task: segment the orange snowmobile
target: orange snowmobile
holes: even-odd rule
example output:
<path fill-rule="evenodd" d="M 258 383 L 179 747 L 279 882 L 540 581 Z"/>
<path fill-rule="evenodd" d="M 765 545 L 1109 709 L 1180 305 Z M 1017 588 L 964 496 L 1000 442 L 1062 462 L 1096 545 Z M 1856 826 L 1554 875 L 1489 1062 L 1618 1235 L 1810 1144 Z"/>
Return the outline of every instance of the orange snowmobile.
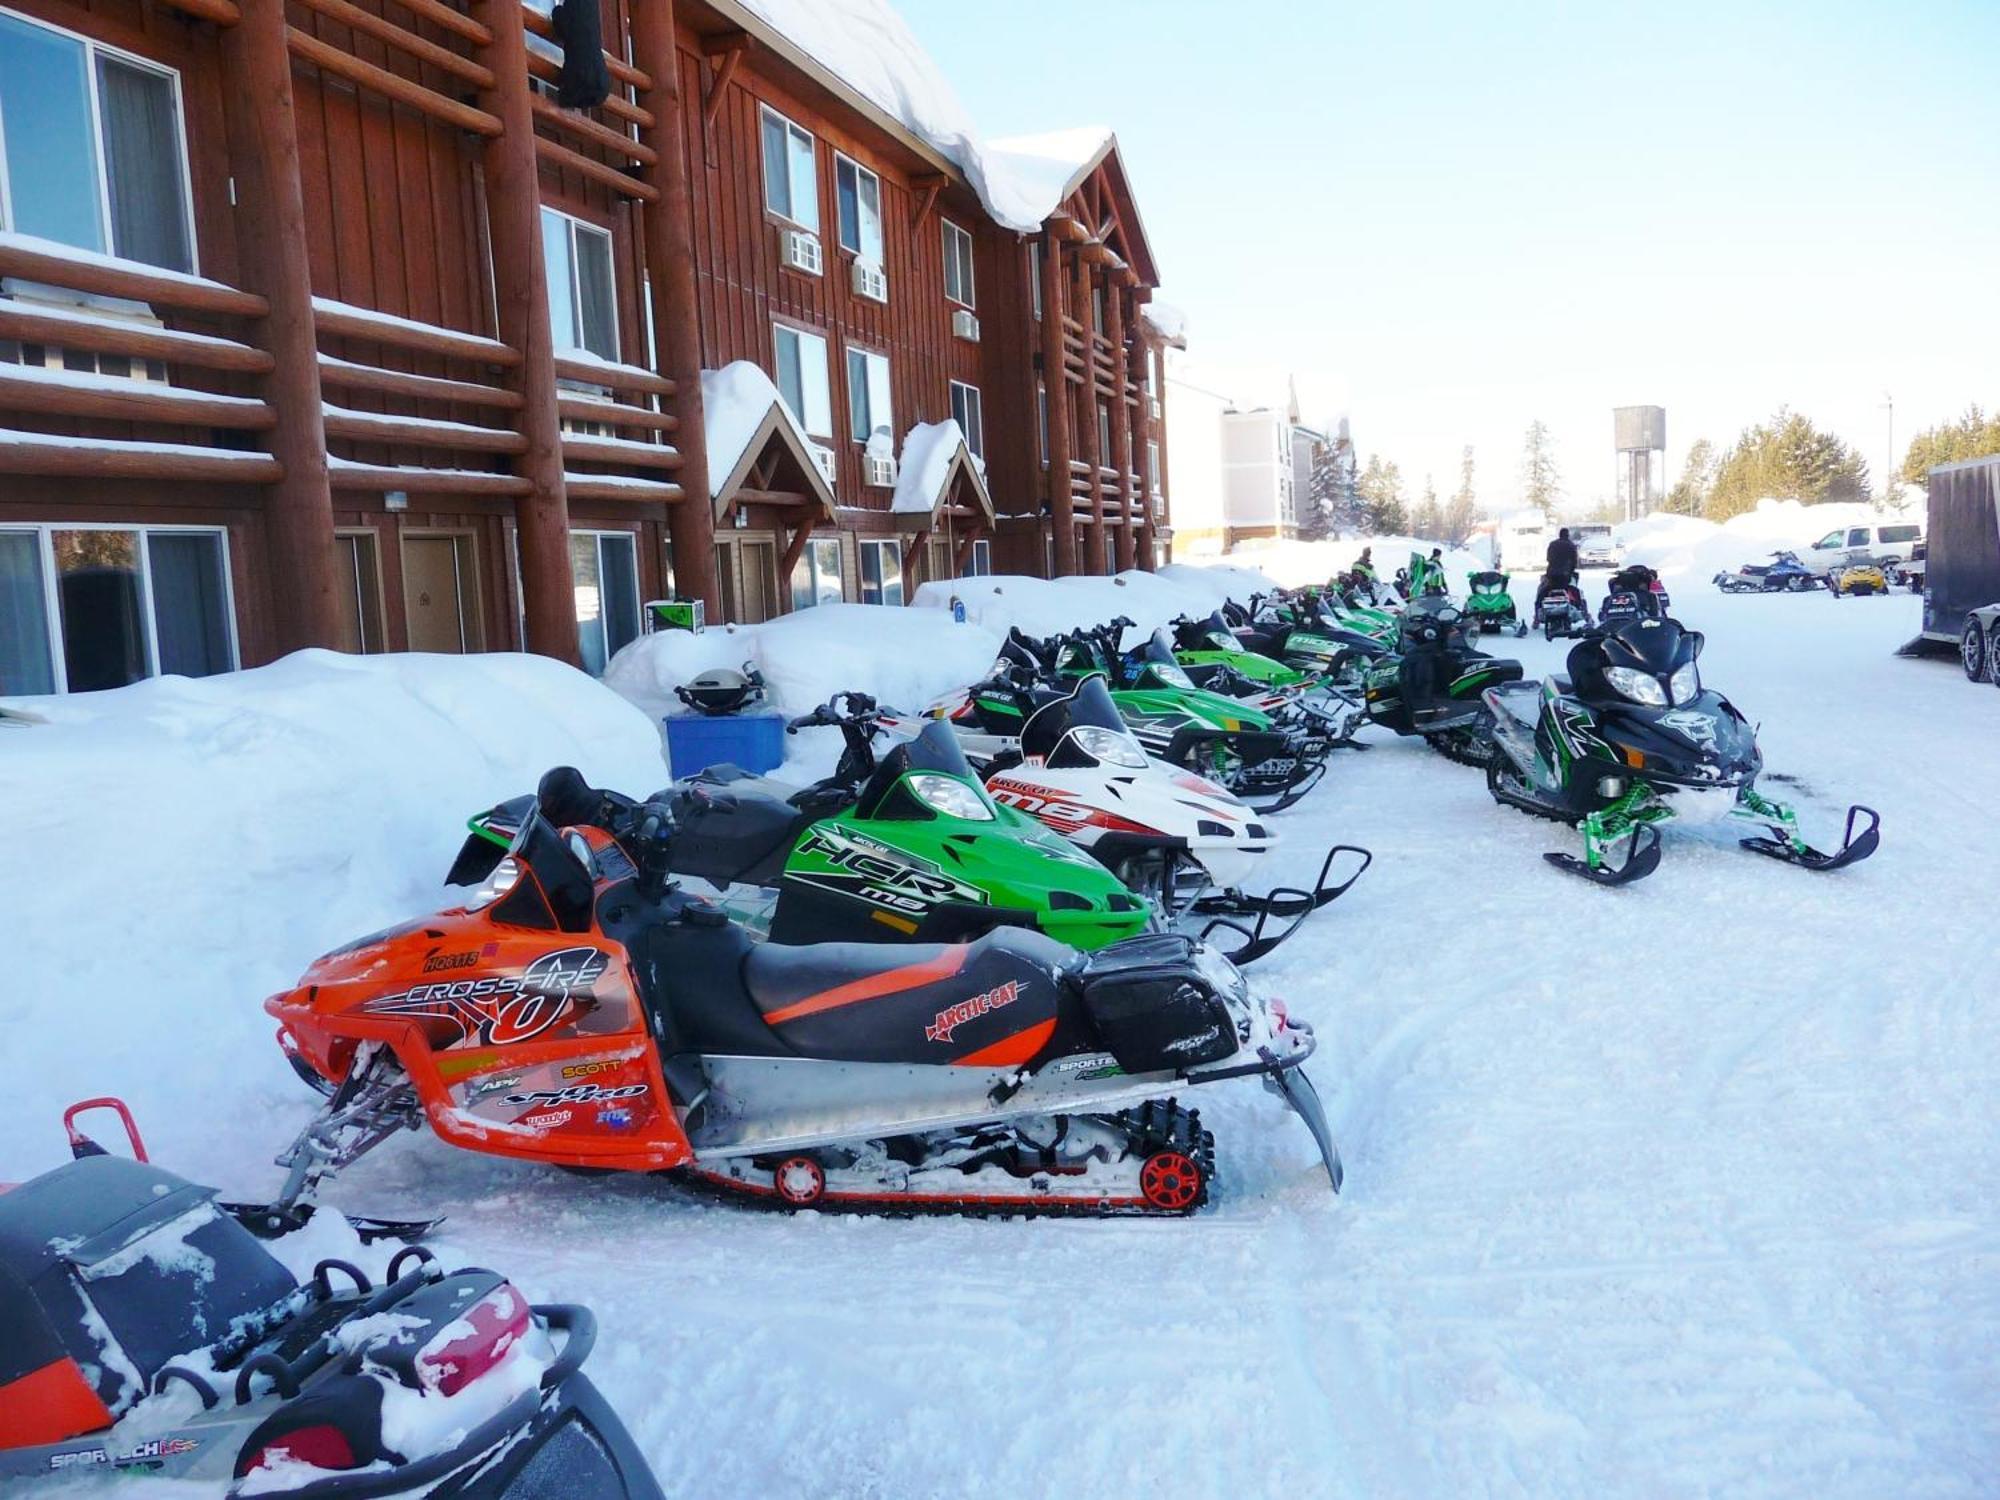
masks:
<path fill-rule="evenodd" d="M 1212 1137 L 1171 1097 L 1182 1087 L 1258 1075 L 1307 1122 L 1337 1191 L 1342 1171 L 1314 1090 L 1300 1067 L 1315 1047 L 1312 1029 L 1250 992 L 1226 958 L 1181 936 L 1144 936 L 1082 955 L 1030 929 L 1002 928 L 967 944 L 758 944 L 711 904 L 672 887 L 668 874 L 673 828 L 661 804 L 615 805 L 566 767 L 548 774 L 504 861 L 462 907 L 363 938 L 314 962 L 297 987 L 265 1002 L 296 1068 L 330 1097 L 283 1159 L 291 1171 L 270 1223 L 295 1220 L 323 1179 L 400 1129 L 427 1124 L 441 1139 L 472 1150 L 587 1169 L 666 1171 L 781 1206 L 974 1209 L 1122 1214 L 1189 1213 L 1205 1200 L 1213 1168 Z"/>

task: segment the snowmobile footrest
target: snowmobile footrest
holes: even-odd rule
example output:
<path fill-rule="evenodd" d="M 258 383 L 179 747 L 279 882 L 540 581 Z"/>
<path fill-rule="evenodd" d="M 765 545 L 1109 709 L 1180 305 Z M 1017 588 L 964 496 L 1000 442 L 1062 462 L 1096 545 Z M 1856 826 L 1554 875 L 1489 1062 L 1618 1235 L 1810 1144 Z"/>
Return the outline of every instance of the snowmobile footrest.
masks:
<path fill-rule="evenodd" d="M 1635 826 L 1630 850 L 1624 862 L 1616 868 L 1602 865 L 1592 867 L 1586 861 L 1565 853 L 1549 852 L 1543 855 L 1544 859 L 1556 867 L 1606 887 L 1622 886 L 1640 880 L 1657 869 L 1661 858 L 1660 835 L 1649 823 Z"/>
<path fill-rule="evenodd" d="M 1841 849 L 1831 854 L 1808 847 L 1800 848 L 1783 839 L 1764 837 L 1743 838 L 1739 843 L 1746 849 L 1818 872 L 1831 871 L 1856 863 L 1871 856 L 1879 846 L 1879 814 L 1866 806 L 1856 805 L 1849 809 Z M 1856 829 L 1863 816 L 1867 819 L 1867 826 Z"/>

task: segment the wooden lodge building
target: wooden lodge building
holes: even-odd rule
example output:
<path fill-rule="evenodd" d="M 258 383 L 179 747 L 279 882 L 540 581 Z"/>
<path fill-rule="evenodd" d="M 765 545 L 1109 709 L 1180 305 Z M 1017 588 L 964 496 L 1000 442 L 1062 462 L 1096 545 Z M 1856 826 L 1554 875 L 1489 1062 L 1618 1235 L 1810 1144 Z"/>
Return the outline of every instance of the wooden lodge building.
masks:
<path fill-rule="evenodd" d="M 858 8 L 894 20 L 882 0 L 604 0 L 595 20 L 497 0 L 0 0 L 0 695 L 90 689 L 167 671 L 199 676 L 317 644 L 358 651 L 530 649 L 597 668 L 640 628 L 640 602 L 673 594 L 705 601 L 709 620 L 754 621 L 829 598 L 898 604 L 922 581 L 990 571 L 1053 574 L 1154 566 L 1169 543 L 1160 395 L 1164 315 L 1147 315 L 1157 273 L 1114 139 L 1102 131 L 947 151 L 871 95 L 868 72 L 826 41 L 827 15 Z M 593 107 L 563 107 L 588 77 L 598 50 L 610 90 Z"/>

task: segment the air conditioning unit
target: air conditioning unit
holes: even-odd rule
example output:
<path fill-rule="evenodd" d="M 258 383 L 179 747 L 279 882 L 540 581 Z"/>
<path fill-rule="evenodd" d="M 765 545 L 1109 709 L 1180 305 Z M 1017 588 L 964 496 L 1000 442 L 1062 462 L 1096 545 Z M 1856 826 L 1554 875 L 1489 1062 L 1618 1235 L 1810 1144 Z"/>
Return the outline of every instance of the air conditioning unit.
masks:
<path fill-rule="evenodd" d="M 864 471 L 866 484 L 872 487 L 893 487 L 897 480 L 897 463 L 893 457 L 869 454 L 864 456 Z"/>
<path fill-rule="evenodd" d="M 980 325 L 976 316 L 970 309 L 960 308 L 954 310 L 952 317 L 952 331 L 954 336 L 968 341 L 977 342 L 980 338 Z"/>
<path fill-rule="evenodd" d="M 865 299 L 886 304 L 887 297 L 885 272 L 878 263 L 857 258 L 851 266 L 851 283 L 854 294 Z"/>
<path fill-rule="evenodd" d="M 815 276 L 821 275 L 823 269 L 822 248 L 817 236 L 809 232 L 795 229 L 786 229 L 781 232 L 781 255 L 784 266 Z"/>
<path fill-rule="evenodd" d="M 837 484 L 837 459 L 833 448 L 818 444 L 809 445 L 814 466 L 830 486 Z"/>

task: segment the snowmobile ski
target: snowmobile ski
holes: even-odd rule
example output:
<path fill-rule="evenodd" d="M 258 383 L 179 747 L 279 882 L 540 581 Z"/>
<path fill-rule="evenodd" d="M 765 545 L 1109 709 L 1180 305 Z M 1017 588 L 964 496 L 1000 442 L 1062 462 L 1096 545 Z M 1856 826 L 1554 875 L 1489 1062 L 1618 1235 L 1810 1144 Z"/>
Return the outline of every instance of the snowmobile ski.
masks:
<path fill-rule="evenodd" d="M 1213 918 L 1201 932 L 1202 941 L 1212 944 L 1239 967 L 1244 967 L 1274 950 L 1299 927 L 1306 917 L 1347 893 L 1372 864 L 1372 851 L 1344 844 L 1330 847 L 1313 888 L 1276 887 L 1264 896 L 1254 896 L 1233 890 L 1197 897 L 1188 908 L 1193 915 Z M 1359 864 L 1342 881 L 1329 885 L 1329 875 L 1334 861 L 1343 854 L 1359 855 Z M 1229 949 L 1214 936 L 1224 930 L 1244 939 L 1241 948 Z M 1273 934 L 1265 929 L 1275 919 L 1286 924 Z"/>
<path fill-rule="evenodd" d="M 1826 872 L 1842 868 L 1870 857 L 1879 847 L 1879 814 L 1870 808 L 1857 804 L 1849 808 L 1841 849 L 1828 854 L 1805 843 L 1793 832 L 1791 819 L 1770 825 L 1784 837 L 1750 837 L 1739 840 L 1742 848 L 1817 872 Z M 1868 825 L 1857 832 L 1857 825 L 1865 815 Z"/>
<path fill-rule="evenodd" d="M 1612 866 L 1606 863 L 1593 864 L 1564 852 L 1544 852 L 1543 858 L 1556 867 L 1605 887 L 1615 887 L 1634 883 L 1657 870 L 1661 856 L 1659 832 L 1650 823 L 1634 825 L 1628 855 L 1620 865 Z"/>

